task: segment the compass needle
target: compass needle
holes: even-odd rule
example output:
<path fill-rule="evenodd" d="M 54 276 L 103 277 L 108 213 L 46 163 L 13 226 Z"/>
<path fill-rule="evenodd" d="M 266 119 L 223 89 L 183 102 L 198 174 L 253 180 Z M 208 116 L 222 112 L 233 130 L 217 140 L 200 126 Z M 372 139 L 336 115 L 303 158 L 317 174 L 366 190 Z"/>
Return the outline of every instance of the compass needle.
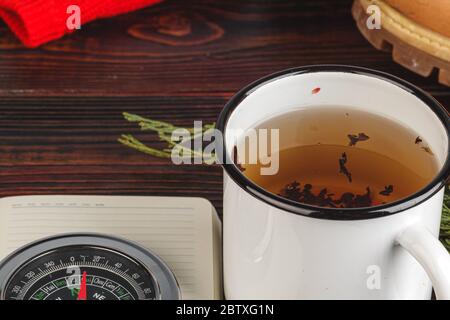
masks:
<path fill-rule="evenodd" d="M 78 295 L 77 300 L 87 300 L 87 288 L 86 281 L 87 273 L 85 272 L 84 271 L 82 277 L 81 281 L 80 288 Z"/>

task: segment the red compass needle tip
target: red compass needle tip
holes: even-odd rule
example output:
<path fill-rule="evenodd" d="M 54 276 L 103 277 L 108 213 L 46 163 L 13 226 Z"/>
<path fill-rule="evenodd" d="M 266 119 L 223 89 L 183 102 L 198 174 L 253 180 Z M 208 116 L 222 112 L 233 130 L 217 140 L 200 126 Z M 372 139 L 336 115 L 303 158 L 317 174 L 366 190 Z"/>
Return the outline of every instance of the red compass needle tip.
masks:
<path fill-rule="evenodd" d="M 87 273 L 85 272 L 83 272 L 81 280 L 80 288 L 79 293 L 77 299 L 78 300 L 87 300 L 87 290 L 86 281 Z"/>

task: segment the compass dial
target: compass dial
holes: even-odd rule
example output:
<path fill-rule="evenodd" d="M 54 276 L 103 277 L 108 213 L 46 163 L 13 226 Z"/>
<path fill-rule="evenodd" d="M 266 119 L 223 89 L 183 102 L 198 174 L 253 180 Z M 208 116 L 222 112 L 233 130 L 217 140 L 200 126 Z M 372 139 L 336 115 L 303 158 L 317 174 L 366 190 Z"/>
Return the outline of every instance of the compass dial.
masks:
<path fill-rule="evenodd" d="M 164 263 L 152 253 L 147 250 L 125 240 L 99 235 L 66 235 L 46 239 L 29 245 L 17 251 L 3 261 L 0 265 L 0 299 L 29 300 L 136 300 L 179 299 L 179 290 L 173 275 Z"/>

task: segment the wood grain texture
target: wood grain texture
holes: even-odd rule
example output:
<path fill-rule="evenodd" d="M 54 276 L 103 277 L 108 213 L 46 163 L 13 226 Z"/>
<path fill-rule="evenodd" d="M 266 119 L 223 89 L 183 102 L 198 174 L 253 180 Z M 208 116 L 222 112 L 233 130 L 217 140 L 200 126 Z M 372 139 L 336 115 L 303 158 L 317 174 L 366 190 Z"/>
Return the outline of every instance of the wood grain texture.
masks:
<path fill-rule="evenodd" d="M 436 83 L 435 78 L 424 79 L 393 63 L 389 54 L 373 49 L 359 33 L 351 16 L 351 0 L 329 1 L 324 0 L 286 1 L 168 0 L 157 6 L 111 19 L 93 22 L 83 27 L 81 31 L 33 50 L 25 49 L 1 23 L 0 32 L 0 196 L 27 194 L 85 194 L 202 196 L 208 198 L 221 211 L 222 177 L 220 168 L 204 166 L 175 166 L 168 160 L 153 158 L 122 146 L 116 140 L 121 133 L 133 133 L 149 142 L 157 142 L 157 136 L 140 135 L 135 126 L 123 120 L 121 113 L 126 111 L 186 126 L 191 126 L 194 120 L 213 122 L 228 98 L 244 85 L 262 76 L 286 68 L 310 64 L 331 63 L 359 65 L 388 72 L 406 79 L 430 92 L 446 107 L 450 108 L 450 89 Z"/>
<path fill-rule="evenodd" d="M 84 194 L 201 196 L 213 201 L 220 210 L 222 189 L 221 169 L 217 166 L 184 165 L 180 166 L 173 165 L 169 159 L 154 158 L 123 146 L 117 140 L 121 134 L 131 133 L 144 142 L 154 146 L 165 147 L 159 141 L 157 135 L 149 133 L 142 133 L 135 124 L 127 122 L 122 116 L 123 111 L 140 114 L 156 119 L 167 120 L 179 126 L 192 126 L 192 119 L 201 119 L 206 123 L 213 123 L 225 100 L 215 97 L 177 98 L 131 97 L 122 98 L 94 97 L 83 97 L 66 99 L 56 98 L 3 98 L 0 102 L 0 153 L 0 195 L 7 196 L 22 194 Z"/>

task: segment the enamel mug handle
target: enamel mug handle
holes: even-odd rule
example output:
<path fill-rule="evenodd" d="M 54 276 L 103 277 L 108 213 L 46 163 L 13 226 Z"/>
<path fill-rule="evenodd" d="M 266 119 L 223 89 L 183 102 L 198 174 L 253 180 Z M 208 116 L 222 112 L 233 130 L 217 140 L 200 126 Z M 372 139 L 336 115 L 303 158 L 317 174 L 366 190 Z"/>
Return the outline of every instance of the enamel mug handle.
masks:
<path fill-rule="evenodd" d="M 437 300 L 450 300 L 450 255 L 445 248 L 435 236 L 425 228 L 420 226 L 411 226 L 401 233 L 397 240 L 400 245 L 404 248 L 420 263 L 427 273 L 432 283 L 436 296 Z"/>

